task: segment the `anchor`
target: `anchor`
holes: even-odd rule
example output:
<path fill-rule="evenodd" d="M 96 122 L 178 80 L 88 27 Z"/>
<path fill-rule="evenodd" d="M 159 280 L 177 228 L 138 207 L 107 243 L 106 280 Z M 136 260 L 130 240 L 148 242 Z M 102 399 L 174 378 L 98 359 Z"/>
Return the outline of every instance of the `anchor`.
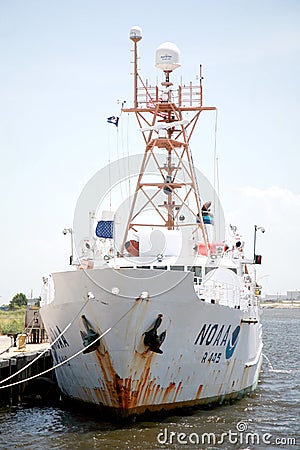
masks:
<path fill-rule="evenodd" d="M 144 345 L 148 347 L 150 351 L 161 354 L 164 352 L 160 349 L 160 347 L 165 339 L 166 335 L 166 331 L 162 332 L 159 336 L 157 333 L 157 330 L 161 324 L 162 322 L 162 314 L 159 314 L 157 318 L 154 323 L 152 328 L 144 333 Z"/>
<path fill-rule="evenodd" d="M 88 346 L 94 341 L 98 338 L 100 337 L 99 333 L 95 331 L 90 323 L 85 316 L 86 315 L 82 315 L 81 318 L 84 326 L 86 330 L 86 332 L 80 330 L 81 335 L 83 342 L 84 347 L 88 347 L 83 352 L 84 354 L 97 350 L 100 344 L 99 340 L 89 347 Z"/>

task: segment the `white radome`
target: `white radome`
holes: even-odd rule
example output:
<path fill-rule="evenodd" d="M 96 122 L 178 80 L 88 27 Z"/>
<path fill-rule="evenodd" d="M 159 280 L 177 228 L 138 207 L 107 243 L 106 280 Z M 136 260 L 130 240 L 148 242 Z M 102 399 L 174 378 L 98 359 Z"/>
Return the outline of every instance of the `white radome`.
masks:
<path fill-rule="evenodd" d="M 155 66 L 160 69 L 164 71 L 172 71 L 181 66 L 180 59 L 180 51 L 177 46 L 173 43 L 169 42 L 165 42 L 157 48 L 156 53 Z"/>
<path fill-rule="evenodd" d="M 130 30 L 130 39 L 135 40 L 141 40 L 142 38 L 142 30 L 141 28 L 137 26 L 133 26 Z"/>

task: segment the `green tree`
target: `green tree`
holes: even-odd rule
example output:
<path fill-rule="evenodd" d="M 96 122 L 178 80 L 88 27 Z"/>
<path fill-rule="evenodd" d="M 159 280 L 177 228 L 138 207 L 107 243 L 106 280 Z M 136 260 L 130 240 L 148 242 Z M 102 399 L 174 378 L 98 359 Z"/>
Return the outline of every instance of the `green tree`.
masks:
<path fill-rule="evenodd" d="M 9 305 L 10 310 L 17 309 L 15 308 L 27 306 L 27 302 L 28 302 L 25 294 L 23 293 L 19 293 L 15 295 L 10 302 Z"/>

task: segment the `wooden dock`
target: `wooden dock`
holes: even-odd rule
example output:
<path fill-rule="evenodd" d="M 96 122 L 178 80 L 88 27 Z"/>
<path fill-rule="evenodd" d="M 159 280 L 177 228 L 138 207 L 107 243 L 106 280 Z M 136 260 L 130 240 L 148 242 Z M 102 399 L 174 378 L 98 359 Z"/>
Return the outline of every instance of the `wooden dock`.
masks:
<path fill-rule="evenodd" d="M 31 380 L 29 379 L 39 374 L 53 366 L 53 362 L 49 343 L 29 344 L 24 345 L 21 351 L 20 346 L 13 342 L 13 339 L 7 336 L 0 336 L 0 405 L 5 406 L 9 406 L 36 401 L 47 401 L 48 398 L 54 399 L 59 395 L 54 370 Z M 29 366 L 16 375 L 9 379 L 7 378 L 16 373 L 27 365 Z M 34 363 L 29 364 L 39 356 L 41 355 Z M 3 389 L 2 386 L 8 386 Z"/>

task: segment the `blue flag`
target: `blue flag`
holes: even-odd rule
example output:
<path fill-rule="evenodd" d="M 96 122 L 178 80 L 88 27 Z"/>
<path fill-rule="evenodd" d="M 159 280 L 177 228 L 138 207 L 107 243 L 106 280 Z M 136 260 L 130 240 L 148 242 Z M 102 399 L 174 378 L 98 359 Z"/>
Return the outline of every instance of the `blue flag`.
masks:
<path fill-rule="evenodd" d="M 100 220 L 97 225 L 96 230 L 96 236 L 100 238 L 107 238 L 112 239 L 113 237 L 113 221 L 108 221 Z"/>
<path fill-rule="evenodd" d="M 118 125 L 119 117 L 115 116 L 110 116 L 112 117 L 107 118 L 107 122 L 110 123 L 115 124 L 118 128 Z"/>

